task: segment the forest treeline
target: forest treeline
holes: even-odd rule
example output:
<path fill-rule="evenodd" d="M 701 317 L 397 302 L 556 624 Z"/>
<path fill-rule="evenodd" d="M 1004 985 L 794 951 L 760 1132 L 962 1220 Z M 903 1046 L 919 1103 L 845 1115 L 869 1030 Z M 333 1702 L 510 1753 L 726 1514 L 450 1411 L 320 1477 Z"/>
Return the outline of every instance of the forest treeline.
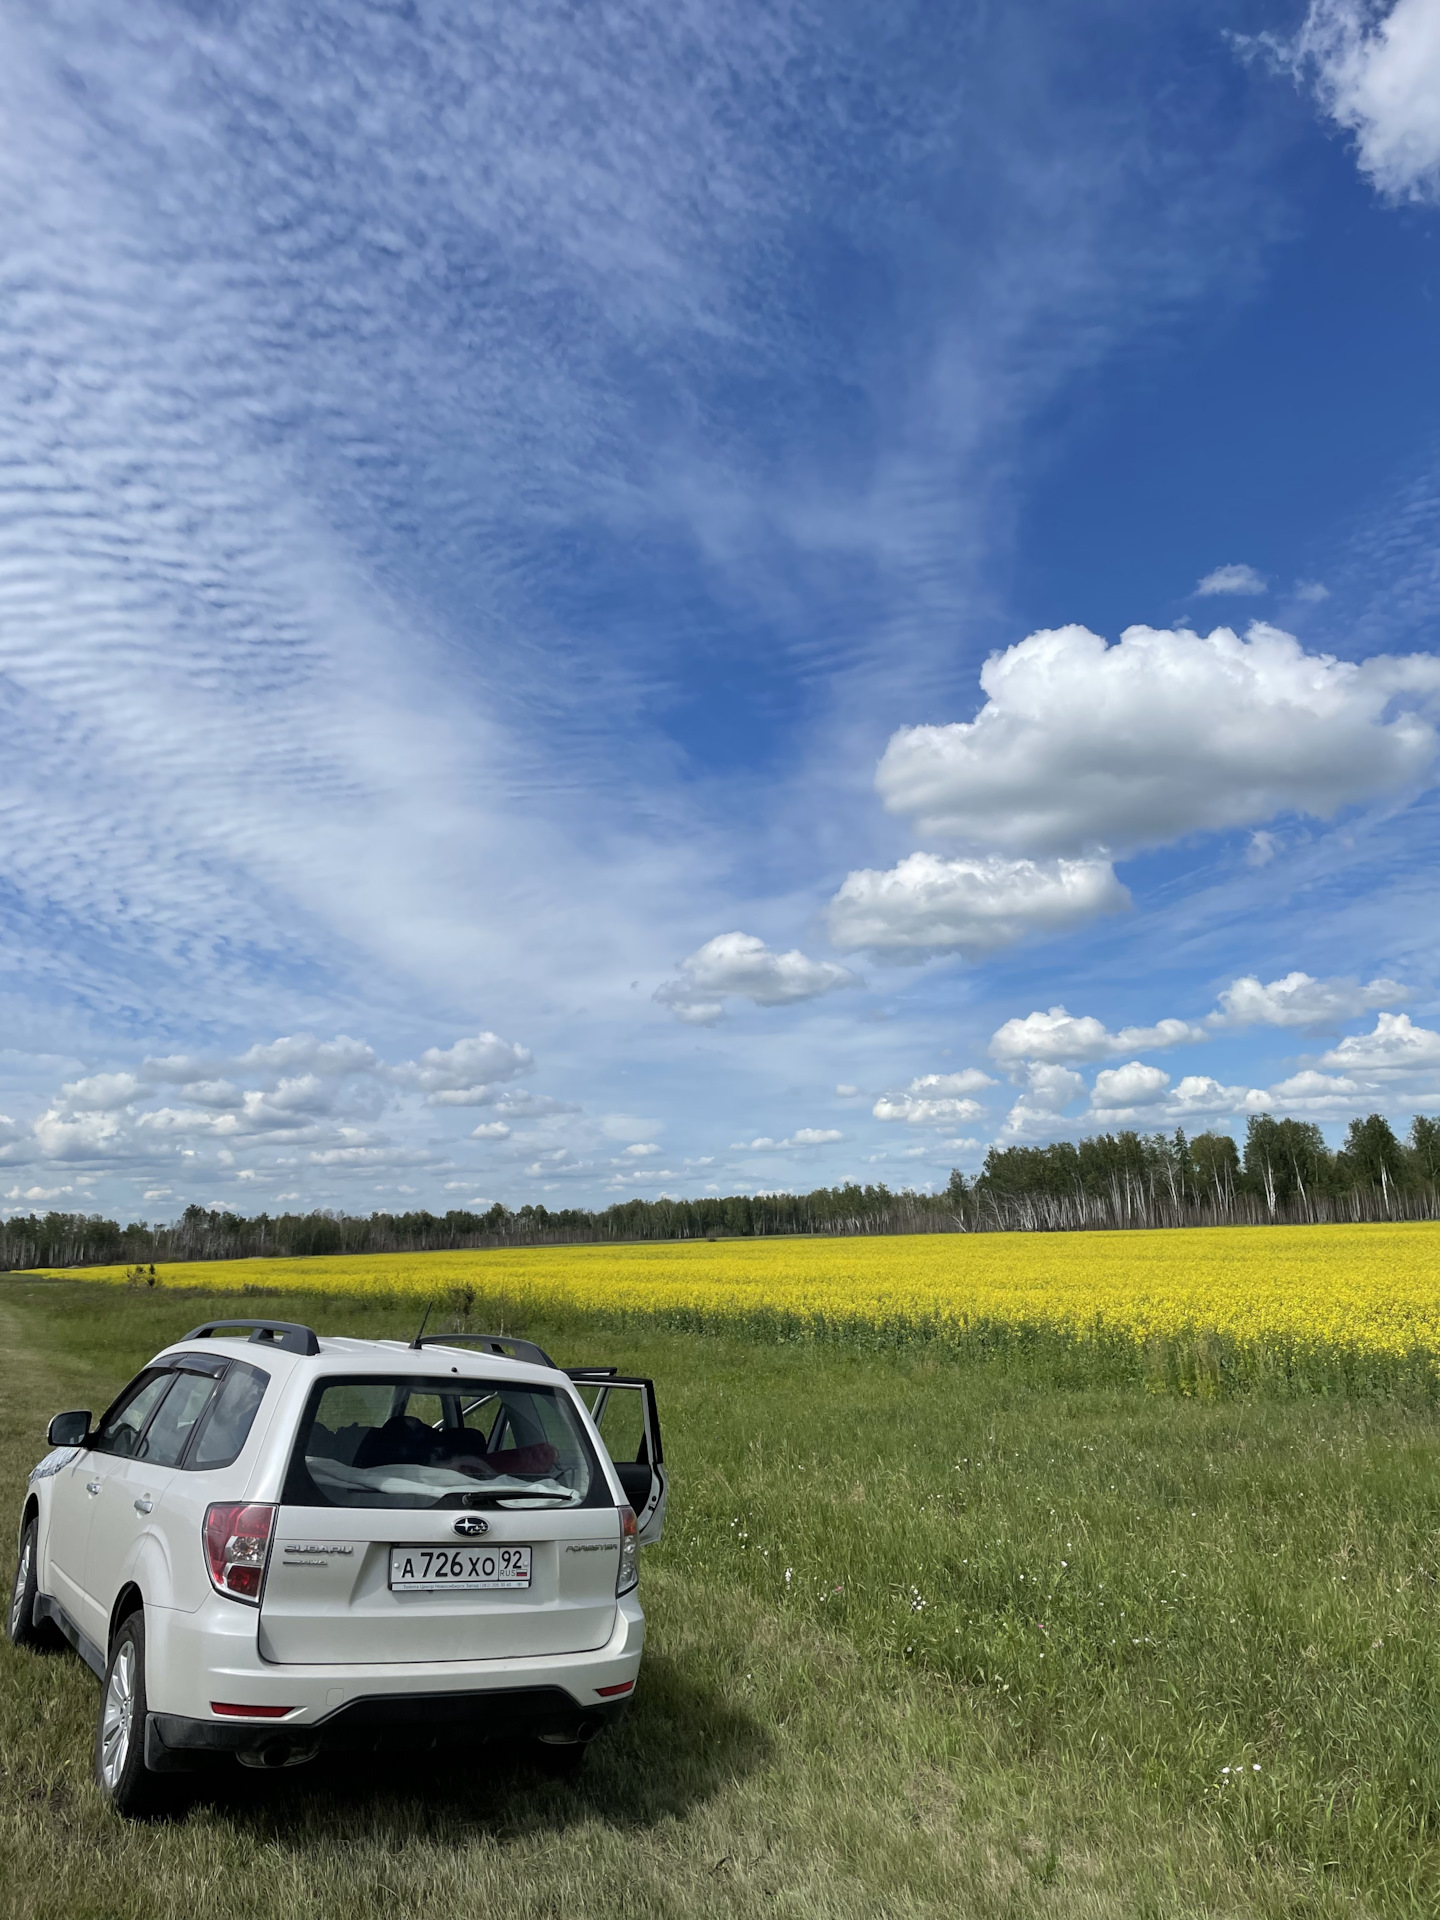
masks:
<path fill-rule="evenodd" d="M 99 1216 L 54 1212 L 0 1222 L 0 1270 L 260 1257 L 402 1252 L 584 1243 L 789 1235 L 1036 1230 L 1440 1218 L 1440 1120 L 1417 1115 L 1404 1141 L 1379 1114 L 1351 1122 L 1344 1145 L 1332 1152 L 1316 1124 L 1258 1114 L 1249 1120 L 1243 1149 L 1226 1133 L 1114 1133 L 1038 1146 L 993 1147 L 973 1182 L 955 1170 L 942 1193 L 928 1194 L 853 1183 L 804 1193 L 625 1201 L 599 1211 L 526 1204 L 513 1212 L 497 1202 L 487 1212 L 376 1212 L 367 1217 L 328 1212 L 248 1216 L 191 1205 L 171 1224 L 120 1223 Z"/>

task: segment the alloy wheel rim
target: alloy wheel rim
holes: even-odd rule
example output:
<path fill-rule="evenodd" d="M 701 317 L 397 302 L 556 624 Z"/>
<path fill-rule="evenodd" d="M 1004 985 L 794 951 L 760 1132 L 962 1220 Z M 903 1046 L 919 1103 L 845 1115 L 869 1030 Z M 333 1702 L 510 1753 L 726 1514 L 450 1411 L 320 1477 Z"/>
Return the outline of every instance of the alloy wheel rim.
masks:
<path fill-rule="evenodd" d="M 103 1784 L 108 1791 L 113 1791 L 127 1759 L 131 1737 L 134 1709 L 135 1654 L 133 1644 L 127 1640 L 118 1651 L 109 1675 L 102 1717 L 100 1769 Z"/>
<path fill-rule="evenodd" d="M 28 1590 L 32 1551 L 33 1535 L 27 1530 L 22 1546 L 12 1599 L 10 1626 L 12 1639 L 21 1626 L 25 1596 Z"/>

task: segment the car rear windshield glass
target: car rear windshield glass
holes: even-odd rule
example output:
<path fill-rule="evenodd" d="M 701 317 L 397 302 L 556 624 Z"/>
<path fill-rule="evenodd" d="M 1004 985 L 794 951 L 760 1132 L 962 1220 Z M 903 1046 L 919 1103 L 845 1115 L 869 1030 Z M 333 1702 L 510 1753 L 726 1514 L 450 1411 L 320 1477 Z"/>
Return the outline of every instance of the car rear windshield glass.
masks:
<path fill-rule="evenodd" d="M 185 1463 L 189 1470 L 209 1470 L 232 1464 L 244 1447 L 271 1376 L 261 1369 L 239 1361 L 233 1362 Z"/>
<path fill-rule="evenodd" d="M 290 1505 L 412 1508 L 498 1506 L 520 1508 L 611 1504 L 610 1495 L 567 1395 L 547 1387 L 475 1379 L 363 1376 L 317 1382 L 303 1420 L 282 1499 Z"/>

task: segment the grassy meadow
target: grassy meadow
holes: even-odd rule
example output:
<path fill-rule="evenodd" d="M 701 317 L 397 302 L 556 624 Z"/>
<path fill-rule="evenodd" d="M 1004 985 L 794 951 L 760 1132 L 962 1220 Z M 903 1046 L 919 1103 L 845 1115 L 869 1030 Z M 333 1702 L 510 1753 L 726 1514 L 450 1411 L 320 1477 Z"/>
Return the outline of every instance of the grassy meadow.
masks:
<path fill-rule="evenodd" d="M 172 1829 L 127 1828 L 107 1815 L 88 1781 L 97 1686 L 74 1658 L 0 1652 L 0 1912 L 44 1920 L 188 1920 L 192 1914 L 372 1920 L 490 1911 L 595 1916 L 949 1916 L 1432 1915 L 1440 1900 L 1440 1438 L 1418 1373 L 1315 1377 L 1187 1373 L 1155 1358 L 1153 1329 L 1132 1339 L 1138 1371 L 1092 1332 L 988 1347 L 912 1323 L 908 1340 L 798 1338 L 799 1320 L 712 1312 L 713 1300 L 636 1298 L 525 1285 L 525 1255 L 415 1257 L 390 1289 L 352 1262 L 162 1269 L 157 1289 L 17 1275 L 0 1280 L 0 1443 L 12 1520 L 51 1411 L 103 1402 L 162 1343 L 219 1311 L 276 1312 L 336 1333 L 410 1335 L 422 1294 L 478 1329 L 502 1318 L 570 1364 L 610 1361 L 657 1378 L 673 1487 L 666 1540 L 642 1564 L 651 1644 L 632 1716 L 574 1784 L 543 1779 L 486 1751 L 473 1767 L 237 1775 Z M 700 1258 L 784 1262 L 796 1247 L 722 1244 Z M 887 1242 L 817 1246 L 842 1265 Z M 1400 1230 L 1297 1229 L 1318 1252 L 1337 1234 Z M 577 1249 L 564 1269 L 590 1271 L 604 1250 Z"/>

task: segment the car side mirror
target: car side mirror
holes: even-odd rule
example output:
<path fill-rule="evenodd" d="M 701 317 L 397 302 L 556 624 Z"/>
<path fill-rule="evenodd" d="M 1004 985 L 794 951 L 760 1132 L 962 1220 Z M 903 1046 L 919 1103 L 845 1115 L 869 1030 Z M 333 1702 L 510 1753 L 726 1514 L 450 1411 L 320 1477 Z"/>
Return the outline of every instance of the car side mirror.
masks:
<path fill-rule="evenodd" d="M 47 1442 L 52 1447 L 83 1447 L 90 1438 L 90 1428 L 91 1414 L 89 1410 L 63 1412 L 53 1416 L 47 1431 Z"/>

